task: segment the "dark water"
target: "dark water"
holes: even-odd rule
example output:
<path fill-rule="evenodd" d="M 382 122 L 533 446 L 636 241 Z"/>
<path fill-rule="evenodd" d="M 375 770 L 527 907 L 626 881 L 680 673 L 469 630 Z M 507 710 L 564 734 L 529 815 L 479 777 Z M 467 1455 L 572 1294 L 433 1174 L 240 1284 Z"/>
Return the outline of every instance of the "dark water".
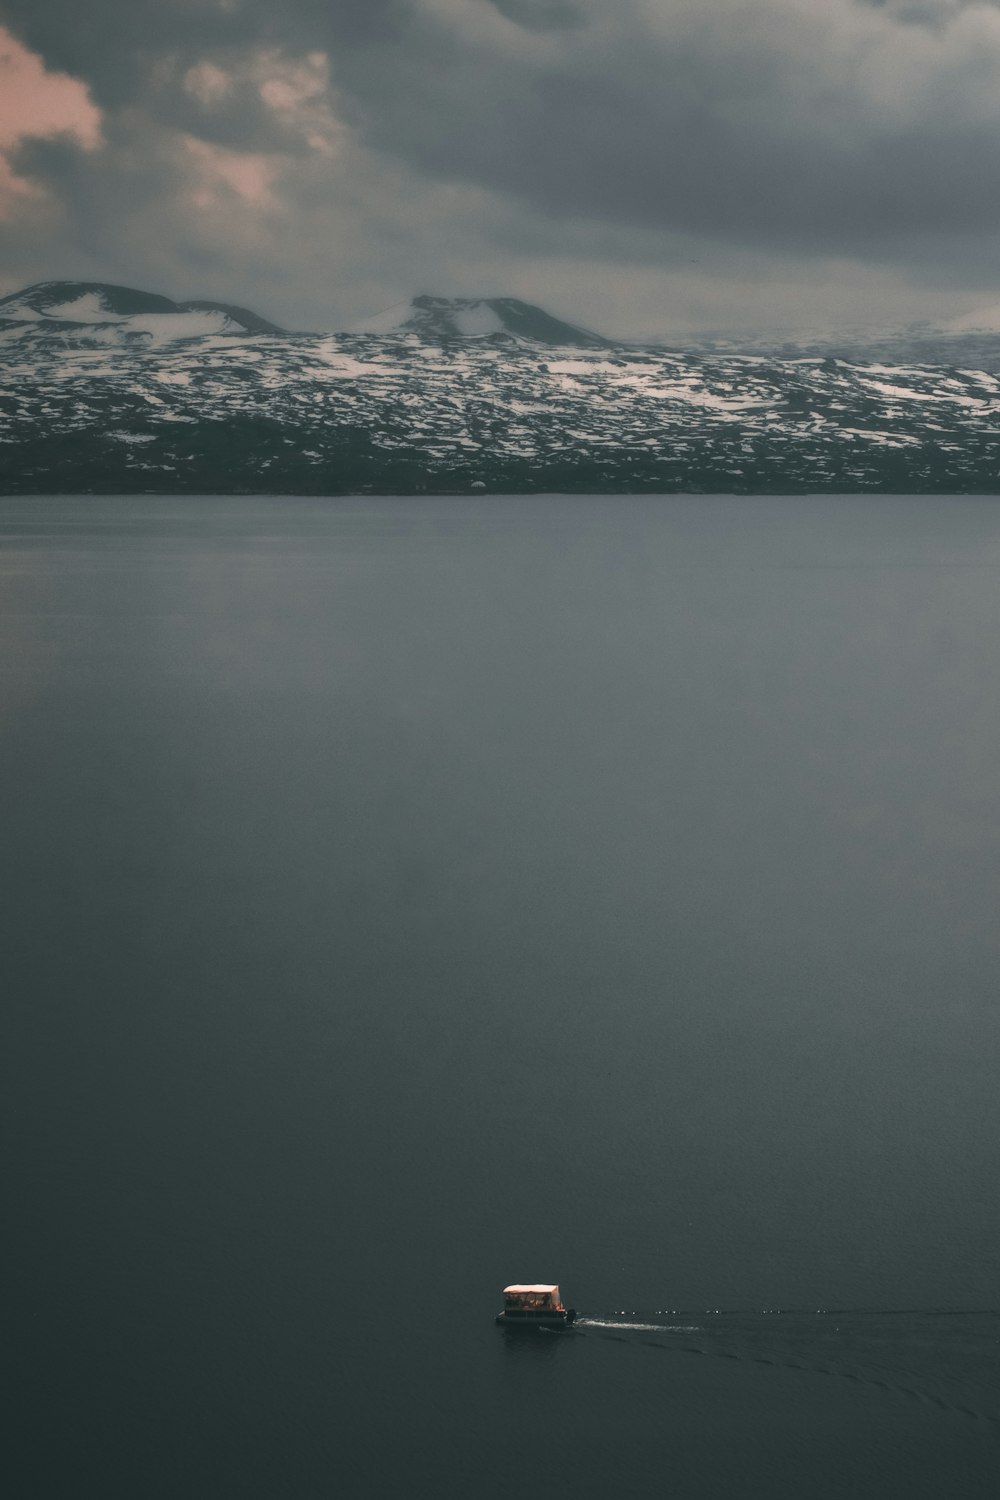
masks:
<path fill-rule="evenodd" d="M 0 739 L 9 1397 L 19 1496 L 236 1497 L 384 1496 L 993 1497 L 1000 1455 L 998 898 L 1000 894 L 1000 502 L 987 499 L 698 499 L 12 500 L 0 505 Z M 578 1333 L 510 1339 L 491 1323 L 505 1281 L 558 1279 L 586 1318 Z"/>

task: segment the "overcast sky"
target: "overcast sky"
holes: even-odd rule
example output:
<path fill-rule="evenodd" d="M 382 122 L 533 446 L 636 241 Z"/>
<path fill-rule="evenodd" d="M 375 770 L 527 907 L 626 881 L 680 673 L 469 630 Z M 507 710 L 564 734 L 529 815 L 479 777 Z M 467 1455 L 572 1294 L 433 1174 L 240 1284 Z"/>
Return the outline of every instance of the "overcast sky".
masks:
<path fill-rule="evenodd" d="M 52 277 L 104 279 L 167 293 L 238 301 L 290 327 L 340 328 L 421 291 L 461 295 L 514 293 L 605 332 L 635 337 L 701 327 L 754 327 L 941 317 L 1000 302 L 1000 0 L 0 0 L 0 292 Z"/>

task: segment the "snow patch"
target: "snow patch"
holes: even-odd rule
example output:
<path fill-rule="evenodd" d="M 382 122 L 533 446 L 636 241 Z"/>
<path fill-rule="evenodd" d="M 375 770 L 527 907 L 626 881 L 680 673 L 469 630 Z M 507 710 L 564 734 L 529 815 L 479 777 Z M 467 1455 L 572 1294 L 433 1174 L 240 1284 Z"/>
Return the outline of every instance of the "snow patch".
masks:
<path fill-rule="evenodd" d="M 979 409 L 991 405 L 985 398 L 966 395 L 948 391 L 937 393 L 921 390 L 916 390 L 888 383 L 862 378 L 861 383 L 883 395 L 895 398 L 921 402 L 946 403 Z"/>
<path fill-rule="evenodd" d="M 464 337 L 482 337 L 495 333 L 504 331 L 505 325 L 496 312 L 485 303 L 480 302 L 458 308 L 453 315 L 453 320 L 458 333 Z"/>
<path fill-rule="evenodd" d="M 88 292 L 68 302 L 56 302 L 45 305 L 44 316 L 50 318 L 78 322 L 121 322 L 126 320 L 124 315 L 116 314 L 108 309 L 102 296 L 94 292 Z"/>
<path fill-rule="evenodd" d="M 153 313 L 131 316 L 127 320 L 129 331 L 148 335 L 151 343 L 157 345 L 182 339 L 206 336 L 235 330 L 239 327 L 223 313 L 197 310 L 183 313 Z"/>

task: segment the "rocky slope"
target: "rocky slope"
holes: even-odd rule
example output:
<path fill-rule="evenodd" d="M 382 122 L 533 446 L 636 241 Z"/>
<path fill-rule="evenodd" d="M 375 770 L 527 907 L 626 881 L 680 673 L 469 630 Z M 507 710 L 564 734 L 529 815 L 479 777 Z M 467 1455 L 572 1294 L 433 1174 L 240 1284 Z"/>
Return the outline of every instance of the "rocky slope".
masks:
<path fill-rule="evenodd" d="M 5 326 L 0 303 L 0 493 L 123 491 L 304 493 L 466 491 L 1000 491 L 1000 375 L 974 369 L 721 352 L 672 352 L 654 348 L 556 347 L 506 331 L 432 338 L 424 331 L 314 335 L 227 331 L 142 338 L 130 320 L 179 315 L 146 308 L 126 313 L 112 297 L 98 311 L 126 322 L 83 325 L 69 339 L 52 330 L 51 304 Z M 118 327 L 121 338 L 90 337 L 86 329 Z"/>

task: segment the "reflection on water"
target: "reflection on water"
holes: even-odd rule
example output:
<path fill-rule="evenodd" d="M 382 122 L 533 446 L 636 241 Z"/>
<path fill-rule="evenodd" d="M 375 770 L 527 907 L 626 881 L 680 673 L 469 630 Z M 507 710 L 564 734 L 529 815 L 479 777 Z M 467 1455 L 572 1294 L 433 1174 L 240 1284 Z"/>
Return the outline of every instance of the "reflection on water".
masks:
<path fill-rule="evenodd" d="M 499 1333 L 505 1354 L 511 1357 L 548 1360 L 558 1357 L 559 1348 L 572 1333 L 572 1329 L 556 1330 L 537 1328 L 513 1328 L 500 1326 Z"/>

